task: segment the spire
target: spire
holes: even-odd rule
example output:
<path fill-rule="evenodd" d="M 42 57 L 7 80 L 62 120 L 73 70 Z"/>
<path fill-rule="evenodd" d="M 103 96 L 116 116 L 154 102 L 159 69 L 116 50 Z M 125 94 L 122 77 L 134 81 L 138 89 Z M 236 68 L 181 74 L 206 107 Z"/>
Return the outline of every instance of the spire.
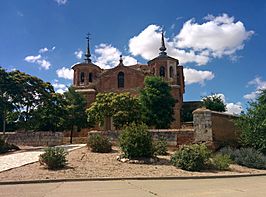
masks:
<path fill-rule="evenodd" d="M 91 57 L 89 44 L 90 36 L 89 38 L 90 34 L 89 32 L 86 37 L 87 41 L 87 51 L 86 49 L 85 59 L 84 59 L 86 63 L 90 63 L 91 61 L 90 57 Z"/>
<path fill-rule="evenodd" d="M 122 55 L 121 53 L 119 61 L 120 63 L 118 64 L 123 65 L 123 62 Z"/>
<path fill-rule="evenodd" d="M 168 54 L 165 52 L 166 50 L 164 39 L 164 34 L 163 29 L 161 35 L 162 35 L 161 40 L 161 47 L 158 49 L 162 52 L 158 53 L 161 55 L 159 56 L 164 56 Z"/>

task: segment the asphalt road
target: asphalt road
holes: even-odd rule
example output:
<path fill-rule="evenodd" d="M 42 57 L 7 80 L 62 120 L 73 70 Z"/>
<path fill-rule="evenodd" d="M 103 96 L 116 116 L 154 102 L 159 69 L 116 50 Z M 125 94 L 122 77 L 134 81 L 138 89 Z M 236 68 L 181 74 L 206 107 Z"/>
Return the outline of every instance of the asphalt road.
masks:
<path fill-rule="evenodd" d="M 258 177 L 227 178 L 211 179 L 198 179 L 176 180 L 133 180 L 111 181 L 94 181 L 72 182 L 49 183 L 35 184 L 2 185 L 0 185 L 0 197 L 53 197 L 57 196 L 62 197 L 92 197 L 96 196 L 103 197 L 147 197 L 158 196 L 165 197 L 169 196 L 172 197 L 179 196 L 177 197 L 188 196 L 200 196 L 209 197 L 207 196 L 224 197 L 228 196 L 233 197 L 266 197 L 266 176 L 262 176 Z"/>

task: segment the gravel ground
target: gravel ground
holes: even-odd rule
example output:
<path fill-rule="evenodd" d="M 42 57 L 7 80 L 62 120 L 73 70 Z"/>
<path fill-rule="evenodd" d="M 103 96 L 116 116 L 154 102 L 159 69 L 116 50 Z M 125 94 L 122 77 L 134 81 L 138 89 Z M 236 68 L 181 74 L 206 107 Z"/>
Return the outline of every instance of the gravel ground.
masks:
<path fill-rule="evenodd" d="M 54 171 L 48 170 L 37 162 L 6 171 L 0 173 L 0 181 L 21 180 L 55 179 L 76 178 L 86 178 L 109 177 L 145 177 L 180 176 L 219 175 L 245 173 L 250 173 L 254 174 L 259 173 L 266 173 L 266 170 L 261 170 L 251 169 L 236 165 L 231 165 L 229 171 L 224 171 L 218 172 L 214 171 L 208 172 L 189 172 L 178 169 L 170 164 L 170 155 L 166 156 L 160 156 L 158 161 L 152 164 L 135 164 L 123 163 L 116 160 L 116 157 L 121 154 L 116 147 L 112 153 L 93 153 L 85 147 L 71 152 L 67 155 L 68 165 L 65 169 Z"/>

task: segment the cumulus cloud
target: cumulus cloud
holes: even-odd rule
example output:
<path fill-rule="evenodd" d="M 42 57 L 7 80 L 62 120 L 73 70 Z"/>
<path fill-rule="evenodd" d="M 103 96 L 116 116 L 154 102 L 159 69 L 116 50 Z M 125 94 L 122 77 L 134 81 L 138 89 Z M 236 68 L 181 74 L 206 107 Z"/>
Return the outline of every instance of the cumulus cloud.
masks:
<path fill-rule="evenodd" d="M 248 81 L 248 86 L 255 86 L 255 91 L 252 92 L 248 94 L 244 95 L 244 98 L 248 100 L 254 100 L 258 95 L 259 93 L 260 95 L 261 90 L 262 90 L 266 89 L 266 81 L 264 81 L 260 78 L 262 77 L 258 77 L 258 76 L 256 77 L 252 80 L 249 82 Z"/>
<path fill-rule="evenodd" d="M 48 51 L 48 48 L 44 47 L 46 48 L 41 48 L 39 51 L 39 53 L 44 53 Z"/>
<path fill-rule="evenodd" d="M 72 80 L 73 78 L 73 70 L 65 67 L 63 67 L 57 70 L 56 71 L 58 77 L 61 78 Z"/>
<path fill-rule="evenodd" d="M 230 55 L 234 54 L 238 50 L 243 49 L 244 45 L 244 41 L 250 38 L 254 33 L 254 31 L 247 31 L 241 21 L 233 22 L 235 21 L 234 17 L 229 17 L 226 13 L 221 16 L 217 16 L 209 15 L 204 18 L 208 21 L 202 24 L 195 23 L 193 19 L 186 22 L 183 26 L 179 34 L 175 38 L 176 45 L 180 48 L 191 48 L 195 51 L 209 50 L 213 57 L 220 57 L 224 55 Z"/>
<path fill-rule="evenodd" d="M 79 49 L 73 53 L 75 54 L 75 55 L 77 59 L 81 59 L 83 55 L 83 51 L 80 49 Z"/>
<path fill-rule="evenodd" d="M 39 53 L 44 53 L 50 51 L 54 51 L 56 47 L 54 46 L 50 49 L 49 49 L 46 47 L 39 49 Z"/>
<path fill-rule="evenodd" d="M 68 90 L 68 87 L 64 84 L 59 83 L 58 80 L 55 80 L 53 84 L 52 84 L 55 89 L 56 93 L 58 93 L 62 94 Z"/>
<path fill-rule="evenodd" d="M 214 94 L 220 97 L 225 104 L 226 106 L 226 113 L 228 113 L 238 115 L 243 111 L 243 108 L 241 102 L 233 103 L 232 102 L 230 103 L 227 102 L 226 99 L 225 95 L 221 93 L 216 93 L 218 94 Z"/>
<path fill-rule="evenodd" d="M 50 68 L 51 64 L 50 62 L 46 60 L 39 54 L 40 55 L 32 56 L 27 56 L 23 59 L 26 61 L 30 63 L 36 63 L 46 70 L 48 70 Z"/>
<path fill-rule="evenodd" d="M 205 71 L 197 70 L 189 68 L 184 68 L 185 83 L 188 85 L 191 84 L 196 83 L 200 83 L 198 84 L 204 85 L 206 80 L 212 80 L 214 77 L 215 76 L 213 72 L 209 71 Z"/>
<path fill-rule="evenodd" d="M 66 4 L 68 0 L 53 0 L 59 5 L 65 5 Z"/>
<path fill-rule="evenodd" d="M 208 22 L 201 24 L 195 23 L 193 19 L 186 21 L 179 33 L 175 35 L 173 39 L 165 37 L 165 44 L 169 55 L 178 59 L 181 64 L 191 63 L 195 63 L 198 65 L 205 65 L 213 58 L 221 57 L 226 55 L 236 60 L 235 52 L 238 50 L 243 49 L 245 40 L 249 39 L 254 33 L 253 31 L 247 31 L 241 21 L 234 22 L 234 17 L 229 17 L 226 13 L 221 16 L 217 16 L 209 15 L 205 18 Z M 162 30 L 160 26 L 152 24 L 147 27 L 139 34 L 129 40 L 129 50 L 133 56 L 140 55 L 143 59 L 149 60 L 157 56 L 159 51 L 158 52 L 161 42 L 161 32 Z"/>
<path fill-rule="evenodd" d="M 105 69 L 111 68 L 119 64 L 119 61 L 121 53 L 118 49 L 109 44 L 105 44 L 103 43 L 101 44 L 96 46 L 95 51 L 95 55 L 94 60 L 95 58 L 95 64 Z M 123 56 L 123 61 L 124 65 L 130 65 L 138 63 L 136 62 L 138 61 L 134 58 L 130 56 Z"/>

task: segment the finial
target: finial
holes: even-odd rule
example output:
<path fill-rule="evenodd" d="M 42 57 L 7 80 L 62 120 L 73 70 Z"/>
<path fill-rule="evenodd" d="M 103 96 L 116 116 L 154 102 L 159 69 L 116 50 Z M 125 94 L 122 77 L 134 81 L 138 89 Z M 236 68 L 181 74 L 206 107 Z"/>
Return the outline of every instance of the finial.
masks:
<path fill-rule="evenodd" d="M 163 56 L 168 54 L 165 52 L 166 50 L 164 39 L 164 32 L 162 29 L 161 36 L 162 36 L 161 39 L 161 47 L 158 49 L 162 52 L 158 53 Z"/>
<path fill-rule="evenodd" d="M 122 53 L 120 56 L 120 61 L 119 59 L 120 64 L 123 64 Z"/>
<path fill-rule="evenodd" d="M 90 35 L 92 34 L 88 33 L 86 37 L 87 41 L 87 51 L 86 49 L 85 59 L 84 59 L 86 63 L 90 63 L 91 61 L 90 56 L 91 58 L 90 49 L 90 44 L 89 46 Z"/>

